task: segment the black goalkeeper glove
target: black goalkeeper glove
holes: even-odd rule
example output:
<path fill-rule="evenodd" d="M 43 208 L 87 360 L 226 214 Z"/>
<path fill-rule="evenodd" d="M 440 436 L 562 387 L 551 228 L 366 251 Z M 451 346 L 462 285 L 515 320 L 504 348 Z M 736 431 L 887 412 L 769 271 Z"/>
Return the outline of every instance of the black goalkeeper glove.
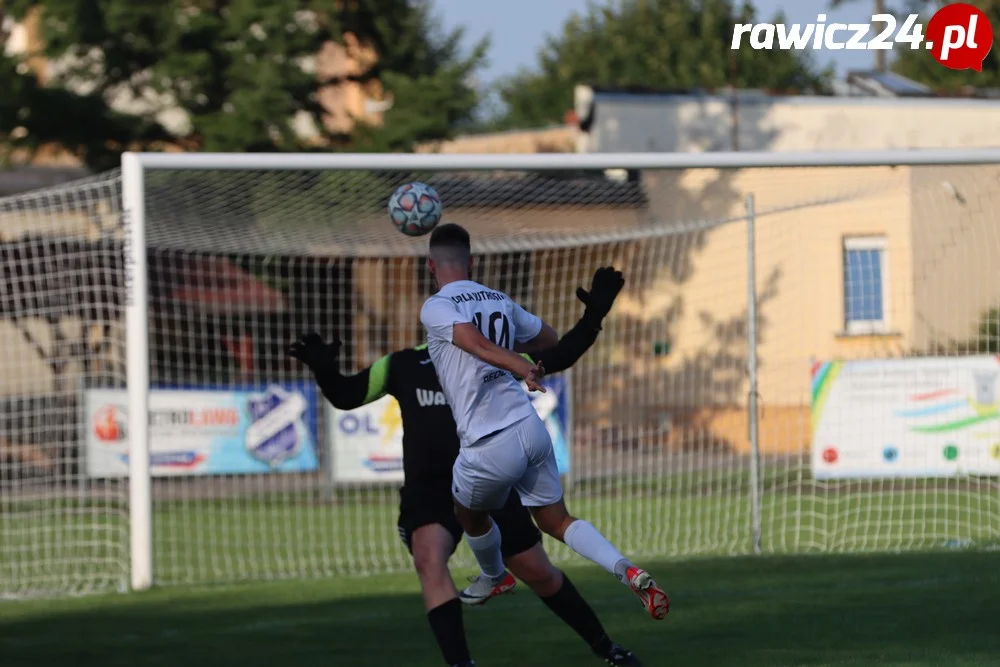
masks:
<path fill-rule="evenodd" d="M 325 343 L 322 337 L 317 332 L 308 332 L 290 345 L 288 349 L 288 354 L 306 365 L 316 376 L 327 375 L 336 371 L 339 353 L 342 343 L 339 339 L 335 339 L 329 343 Z"/>
<path fill-rule="evenodd" d="M 576 290 L 576 295 L 586 306 L 584 316 L 599 329 L 601 322 L 610 311 L 617 296 L 625 283 L 622 273 L 612 266 L 597 268 L 592 280 L 591 288 L 589 292 L 580 287 Z"/>

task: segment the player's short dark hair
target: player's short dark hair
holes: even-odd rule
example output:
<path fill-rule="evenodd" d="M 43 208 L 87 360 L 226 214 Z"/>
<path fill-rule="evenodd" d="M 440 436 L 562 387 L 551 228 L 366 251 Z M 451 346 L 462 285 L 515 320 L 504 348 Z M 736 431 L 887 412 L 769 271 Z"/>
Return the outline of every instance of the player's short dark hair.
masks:
<path fill-rule="evenodd" d="M 449 223 L 437 227 L 433 230 L 429 243 L 429 255 L 435 262 L 442 264 L 467 265 L 471 255 L 471 245 L 469 233 L 461 226 L 453 223 Z"/>
<path fill-rule="evenodd" d="M 467 252 L 471 252 L 471 243 L 470 236 L 467 230 L 457 224 L 452 223 L 448 223 L 443 225 L 438 226 L 432 231 L 429 243 L 430 249 L 441 248 L 453 248 L 457 250 L 463 250 Z"/>

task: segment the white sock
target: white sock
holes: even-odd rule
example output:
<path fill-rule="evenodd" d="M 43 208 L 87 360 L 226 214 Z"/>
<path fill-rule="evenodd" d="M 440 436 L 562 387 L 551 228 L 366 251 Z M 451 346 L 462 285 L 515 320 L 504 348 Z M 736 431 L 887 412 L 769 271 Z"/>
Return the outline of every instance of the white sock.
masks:
<path fill-rule="evenodd" d="M 483 575 L 492 578 L 496 578 L 504 574 L 505 568 L 501 551 L 501 534 L 497 525 L 493 522 L 490 529 L 486 534 L 476 537 L 466 534 L 467 541 L 479 565 Z"/>
<path fill-rule="evenodd" d="M 630 563 L 593 525 L 586 521 L 577 519 L 564 532 L 564 542 L 577 553 L 600 566 L 610 573 L 621 579 Z"/>

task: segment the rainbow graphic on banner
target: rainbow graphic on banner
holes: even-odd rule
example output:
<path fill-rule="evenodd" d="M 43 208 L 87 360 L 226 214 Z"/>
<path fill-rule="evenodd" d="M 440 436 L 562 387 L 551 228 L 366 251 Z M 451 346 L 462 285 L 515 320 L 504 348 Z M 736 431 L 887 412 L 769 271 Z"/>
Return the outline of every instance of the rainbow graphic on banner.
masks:
<path fill-rule="evenodd" d="M 1000 418 L 1000 404 L 994 400 L 989 403 L 981 403 L 972 397 L 964 396 L 956 389 L 944 389 L 926 393 L 907 396 L 908 407 L 896 411 L 895 415 L 910 422 L 919 422 L 913 425 L 908 424 L 908 429 L 915 433 L 935 434 L 956 432 Z"/>
<path fill-rule="evenodd" d="M 842 362 L 817 362 L 812 365 L 811 374 L 812 379 L 811 386 L 811 421 L 813 433 L 816 429 L 831 388 L 842 367 Z"/>
<path fill-rule="evenodd" d="M 958 389 L 950 388 L 915 394 L 907 396 L 907 407 L 894 411 L 895 416 L 908 421 L 907 430 L 916 433 L 935 434 L 955 432 L 995 420 L 1000 419 L 1000 404 L 991 387 L 994 378 L 985 376 L 978 397 L 964 396 Z M 815 431 L 832 387 L 843 366 L 843 362 L 814 362 L 811 372 L 811 417 L 812 427 Z"/>

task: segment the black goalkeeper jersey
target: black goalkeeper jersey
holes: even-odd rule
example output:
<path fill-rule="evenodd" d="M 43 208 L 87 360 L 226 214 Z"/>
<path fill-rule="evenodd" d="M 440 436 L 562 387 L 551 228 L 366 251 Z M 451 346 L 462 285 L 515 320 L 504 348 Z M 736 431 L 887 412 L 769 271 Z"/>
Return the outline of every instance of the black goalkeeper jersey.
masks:
<path fill-rule="evenodd" d="M 365 404 L 388 394 L 393 396 L 399 404 L 403 429 L 403 460 L 406 483 L 411 486 L 441 483 L 449 490 L 453 465 L 459 453 L 459 440 L 455 421 L 443 394 L 426 345 L 398 351 L 382 357 L 368 370 L 368 387 Z"/>
<path fill-rule="evenodd" d="M 317 381 L 325 397 L 338 409 L 350 410 L 375 401 L 386 395 L 392 395 L 399 404 L 403 429 L 403 449 L 405 484 L 409 489 L 429 493 L 450 494 L 452 469 L 460 448 L 457 427 L 425 345 L 389 353 L 356 375 L 344 376 L 339 374 L 317 375 Z M 558 372 L 571 366 L 595 342 L 601 324 L 585 316 L 553 348 L 533 356 L 523 355 L 531 361 L 540 361 L 548 373 Z"/>

